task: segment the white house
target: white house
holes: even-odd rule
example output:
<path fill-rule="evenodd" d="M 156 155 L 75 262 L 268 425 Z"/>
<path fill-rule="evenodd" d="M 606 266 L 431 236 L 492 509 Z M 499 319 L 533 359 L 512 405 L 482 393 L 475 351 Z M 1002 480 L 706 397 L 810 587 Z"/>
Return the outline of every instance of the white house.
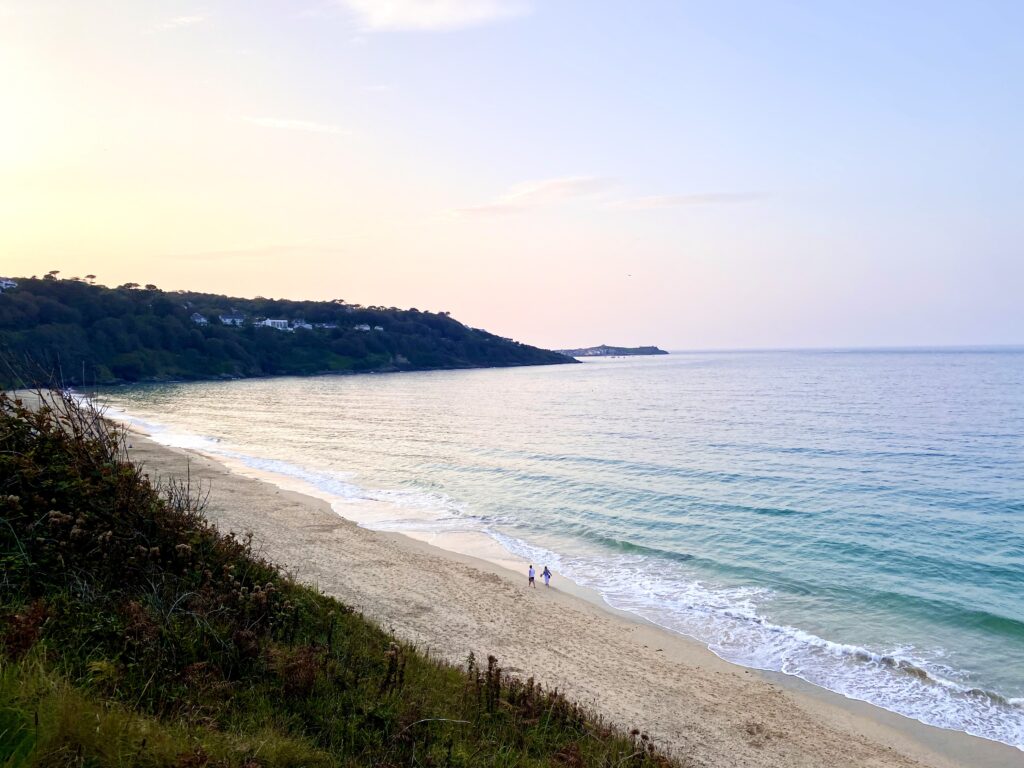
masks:
<path fill-rule="evenodd" d="M 0 292 L 9 289 L 16 288 L 18 284 L 16 281 L 10 279 L 4 278 L 0 278 Z"/>
<path fill-rule="evenodd" d="M 203 315 L 197 312 L 193 312 L 191 316 L 191 320 L 194 324 L 202 326 L 208 325 L 208 319 Z"/>
<path fill-rule="evenodd" d="M 367 324 L 358 324 L 352 327 L 355 330 L 365 332 L 369 332 L 372 328 Z"/>
<path fill-rule="evenodd" d="M 307 323 L 302 319 L 295 319 L 291 321 L 291 326 L 292 330 L 300 328 L 310 330 L 313 328 L 312 324 Z"/>
<path fill-rule="evenodd" d="M 286 331 L 289 330 L 289 322 L 285 319 L 272 319 L 268 318 L 256 323 L 257 326 L 268 327 Z"/>
<path fill-rule="evenodd" d="M 335 329 L 339 326 L 335 323 L 316 323 L 313 327 L 324 329 Z"/>
<path fill-rule="evenodd" d="M 383 327 L 379 325 L 375 325 L 373 328 L 374 331 L 382 332 L 384 329 Z"/>
<path fill-rule="evenodd" d="M 245 318 L 243 314 L 234 310 L 227 314 L 220 315 L 219 319 L 222 324 L 230 326 L 240 326 L 244 324 Z"/>

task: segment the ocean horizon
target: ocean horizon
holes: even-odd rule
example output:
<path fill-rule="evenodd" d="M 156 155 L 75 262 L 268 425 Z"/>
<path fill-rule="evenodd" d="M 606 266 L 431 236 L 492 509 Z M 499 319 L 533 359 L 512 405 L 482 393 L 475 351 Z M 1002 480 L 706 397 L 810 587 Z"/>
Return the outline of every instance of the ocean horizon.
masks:
<path fill-rule="evenodd" d="M 939 348 L 677 351 L 668 356 L 591 359 L 580 365 L 135 385 L 101 390 L 96 398 L 167 445 L 195 449 L 318 488 L 344 516 L 348 499 L 385 501 L 388 512 L 362 524 L 378 529 L 411 533 L 475 532 L 598 593 L 609 605 L 701 642 L 721 657 L 747 667 L 776 671 L 928 723 L 1024 748 L 1024 346 Z"/>

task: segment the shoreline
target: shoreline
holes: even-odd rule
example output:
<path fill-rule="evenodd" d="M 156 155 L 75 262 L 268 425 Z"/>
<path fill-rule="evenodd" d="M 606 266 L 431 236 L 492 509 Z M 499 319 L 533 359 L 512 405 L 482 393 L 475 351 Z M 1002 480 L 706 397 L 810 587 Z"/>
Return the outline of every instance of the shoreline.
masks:
<path fill-rule="evenodd" d="M 389 367 L 360 370 L 327 370 L 308 373 L 273 373 L 233 376 L 228 375 L 190 378 L 157 378 L 134 380 L 121 380 L 98 383 L 69 385 L 75 391 L 92 394 L 106 390 L 124 387 L 155 386 L 170 384 L 207 383 L 261 380 L 276 378 L 310 378 L 324 376 L 351 376 L 420 373 L 484 370 L 554 366 L 566 364 L 580 364 L 580 360 L 568 357 L 564 360 L 554 360 L 542 362 L 436 367 Z M 8 391 L 21 391 L 21 387 L 16 387 Z"/>
<path fill-rule="evenodd" d="M 223 531 L 252 532 L 264 556 L 359 610 L 402 639 L 459 664 L 472 650 L 480 659 L 493 652 L 507 671 L 535 677 L 549 687 L 555 686 L 625 728 L 640 727 L 673 754 L 695 765 L 808 765 L 977 766 L 995 768 L 1022 764 L 1019 749 L 956 731 L 940 729 L 818 687 L 788 675 L 745 668 L 723 660 L 699 642 L 612 607 L 595 592 L 556 574 L 555 588 L 528 590 L 516 558 L 483 534 L 416 534 L 365 529 L 343 515 L 344 509 L 295 482 L 281 483 L 279 478 L 195 449 L 164 446 L 135 429 L 131 433 L 131 455 L 157 476 L 189 475 L 211 487 L 207 517 Z M 347 502 L 371 515 L 375 501 Z M 486 542 L 453 542 L 439 538 L 478 536 Z"/>

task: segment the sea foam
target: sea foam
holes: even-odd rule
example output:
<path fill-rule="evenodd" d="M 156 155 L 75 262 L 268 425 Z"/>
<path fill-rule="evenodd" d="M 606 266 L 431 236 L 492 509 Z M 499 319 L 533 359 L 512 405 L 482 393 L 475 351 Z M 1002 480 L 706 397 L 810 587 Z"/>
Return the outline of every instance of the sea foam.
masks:
<path fill-rule="evenodd" d="M 161 443 L 205 451 L 241 471 L 328 499 L 340 514 L 370 528 L 422 534 L 463 530 L 489 536 L 514 555 L 540 562 L 600 594 L 609 605 L 696 640 L 735 664 L 784 673 L 937 726 L 960 730 L 1024 749 L 1024 669 L 1020 662 L 1024 631 L 1024 453 L 1024 354 L 1018 352 L 705 354 L 693 365 L 686 355 L 535 370 L 483 371 L 409 377 L 331 377 L 160 385 L 119 389 L 104 396 L 127 413 Z"/>
<path fill-rule="evenodd" d="M 745 667 L 788 674 L 853 699 L 865 701 L 928 724 L 995 740 L 1024 750 L 1024 699 L 1007 697 L 950 680 L 907 646 L 885 654 L 855 645 L 833 642 L 799 628 L 772 623 L 759 613 L 759 606 L 770 604 L 774 593 L 765 587 L 711 587 L 681 569 L 678 564 L 648 555 L 588 557 L 567 556 L 498 531 L 467 511 L 466 506 L 442 494 L 406 489 L 376 489 L 359 486 L 340 473 L 314 470 L 281 460 L 258 457 L 227 448 L 217 439 L 192 434 L 111 408 L 109 415 L 148 432 L 154 441 L 167 446 L 195 450 L 235 461 L 291 488 L 296 481 L 331 503 L 342 516 L 352 512 L 351 502 L 376 500 L 390 507 L 362 520 L 357 513 L 353 521 L 375 530 L 419 532 L 474 531 L 490 536 L 512 555 L 546 564 L 577 583 L 598 592 L 611 607 L 634 614 L 658 626 L 699 641 L 721 658 Z"/>

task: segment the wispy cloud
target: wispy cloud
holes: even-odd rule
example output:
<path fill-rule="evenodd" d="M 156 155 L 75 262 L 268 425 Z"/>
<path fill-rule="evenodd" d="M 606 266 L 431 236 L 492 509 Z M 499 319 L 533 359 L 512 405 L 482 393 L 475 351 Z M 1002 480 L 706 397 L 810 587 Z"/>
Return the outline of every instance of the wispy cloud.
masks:
<path fill-rule="evenodd" d="M 330 134 L 343 134 L 347 132 L 337 126 L 318 122 L 294 119 L 289 119 L 262 117 L 244 117 L 245 121 L 251 124 L 266 128 Z"/>
<path fill-rule="evenodd" d="M 162 254 L 162 258 L 174 260 L 191 261 L 204 261 L 209 262 L 242 259 L 274 258 L 272 259 L 303 257 L 329 257 L 343 254 L 348 252 L 341 247 L 309 245 L 269 245 L 255 247 L 180 253 L 172 253 Z"/>
<path fill-rule="evenodd" d="M 549 206 L 571 199 L 593 197 L 607 190 L 614 183 L 610 179 L 592 176 L 573 176 L 552 178 L 518 184 L 509 189 L 505 194 L 490 202 L 456 209 L 458 213 L 469 215 L 497 215 L 518 213 L 537 208 Z"/>
<path fill-rule="evenodd" d="M 742 203 L 762 199 L 764 195 L 749 193 L 708 193 L 653 195 L 626 197 L 612 196 L 616 192 L 617 182 L 613 179 L 595 176 L 569 176 L 526 182 L 515 185 L 502 195 L 494 200 L 480 204 L 456 209 L 456 213 L 467 215 L 504 215 L 521 213 L 536 209 L 550 207 L 572 200 L 579 200 L 598 209 L 610 210 L 637 211 L 693 206 Z"/>
<path fill-rule="evenodd" d="M 372 30 L 450 30 L 480 25 L 525 14 L 530 10 L 527 0 L 337 0 L 352 12 L 363 26 Z"/>
<path fill-rule="evenodd" d="M 173 30 L 198 25 L 207 21 L 209 17 L 207 14 L 192 14 L 179 16 L 169 19 L 160 24 L 159 28 L 163 30 Z"/>
<path fill-rule="evenodd" d="M 606 208 L 621 210 L 646 210 L 687 206 L 738 203 L 747 202 L 759 199 L 763 196 L 755 194 L 720 193 L 702 193 L 698 194 L 654 195 L 622 199 L 608 202 Z"/>

